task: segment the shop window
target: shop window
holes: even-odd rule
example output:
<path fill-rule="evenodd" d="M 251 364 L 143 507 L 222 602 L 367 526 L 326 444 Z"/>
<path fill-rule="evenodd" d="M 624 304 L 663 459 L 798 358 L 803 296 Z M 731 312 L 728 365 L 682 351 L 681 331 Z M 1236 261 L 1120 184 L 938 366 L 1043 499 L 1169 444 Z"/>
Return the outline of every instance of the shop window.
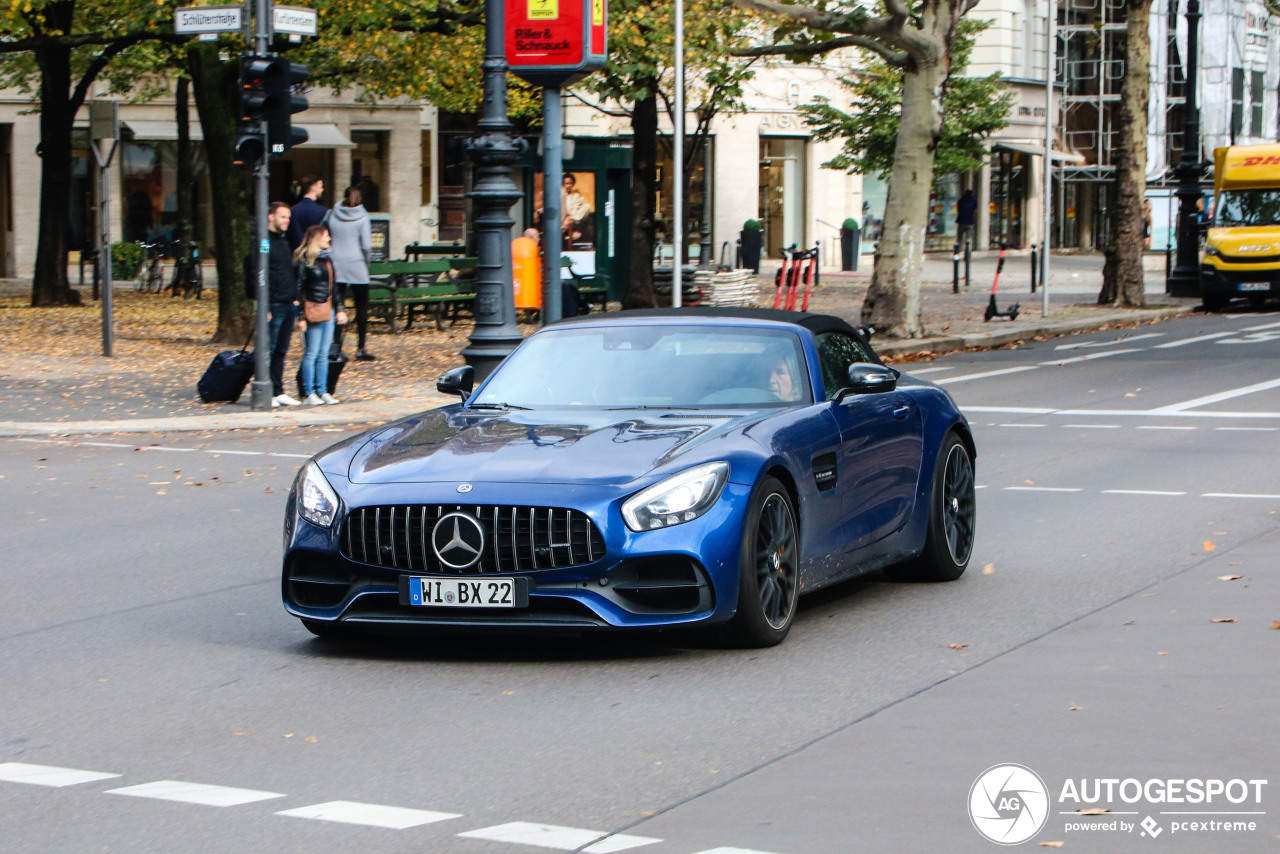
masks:
<path fill-rule="evenodd" d="M 189 168 L 192 198 L 191 222 L 182 227 L 179 203 L 178 145 L 176 141 L 134 140 L 122 143 L 120 151 L 122 227 L 123 238 L 128 241 L 168 242 L 182 238 L 199 240 L 206 231 L 205 226 L 211 215 L 207 193 L 201 191 L 208 181 L 203 145 L 192 145 Z"/>
<path fill-rule="evenodd" d="M 1252 71 L 1250 81 L 1251 121 L 1251 136 L 1261 137 L 1266 135 L 1263 127 L 1264 119 L 1265 73 L 1261 71 Z"/>
<path fill-rule="evenodd" d="M 364 207 L 371 212 L 385 211 L 388 201 L 382 189 L 388 186 L 389 164 L 389 133 L 384 131 L 352 130 L 351 138 L 356 147 L 352 150 L 352 169 L 351 184 L 361 189 Z"/>
<path fill-rule="evenodd" d="M 800 246 L 805 243 L 805 227 L 806 138 L 761 137 L 760 142 L 760 165 L 758 214 L 764 234 L 764 247 L 769 257 L 779 258 L 782 247 Z"/>

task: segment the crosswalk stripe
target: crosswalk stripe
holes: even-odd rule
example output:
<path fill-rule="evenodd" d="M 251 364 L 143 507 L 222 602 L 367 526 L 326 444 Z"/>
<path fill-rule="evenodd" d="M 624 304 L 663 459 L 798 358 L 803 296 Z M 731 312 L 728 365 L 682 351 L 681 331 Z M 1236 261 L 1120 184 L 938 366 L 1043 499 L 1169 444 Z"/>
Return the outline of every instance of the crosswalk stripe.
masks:
<path fill-rule="evenodd" d="M 276 815 L 394 829 L 405 829 L 454 818 L 460 818 L 461 814 L 439 812 L 346 801 L 333 801 L 277 812 Z"/>
<path fill-rule="evenodd" d="M 607 854 L 656 843 L 662 839 L 632 836 L 623 834 L 611 835 L 604 832 L 567 827 L 526 822 L 512 822 L 458 834 L 459 837 L 520 844 L 569 851 L 581 850 L 593 854 Z"/>
<path fill-rule="evenodd" d="M 168 780 L 163 780 L 150 783 L 110 790 L 106 793 L 220 807 L 234 806 L 285 796 L 279 793 Z"/>
<path fill-rule="evenodd" d="M 0 780 L 10 782 L 30 784 L 52 787 L 61 787 L 121 777 L 117 774 L 24 763 L 9 762 L 0 764 Z"/>

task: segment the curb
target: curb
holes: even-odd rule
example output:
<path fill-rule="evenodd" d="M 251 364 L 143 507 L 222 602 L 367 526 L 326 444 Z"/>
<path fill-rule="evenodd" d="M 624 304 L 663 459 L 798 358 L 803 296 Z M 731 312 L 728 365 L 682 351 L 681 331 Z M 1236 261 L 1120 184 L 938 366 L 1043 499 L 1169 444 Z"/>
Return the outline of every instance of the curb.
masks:
<path fill-rule="evenodd" d="M 0 437 L 124 434 L 265 429 L 342 425 L 365 426 L 389 422 L 417 412 L 451 403 L 455 398 L 437 394 L 421 394 L 391 400 L 344 404 L 336 411 L 326 407 L 301 407 L 259 412 L 248 411 L 189 416 L 69 422 L 34 422 L 0 421 Z M 1061 335 L 1095 330 L 1110 323 L 1137 323 L 1191 313 L 1196 306 L 1182 305 L 1163 308 L 1111 313 L 1077 320 L 1006 328 L 998 331 L 914 339 L 883 340 L 874 344 L 880 355 L 907 355 L 926 352 L 940 355 L 951 352 L 1001 346 L 1041 335 Z"/>

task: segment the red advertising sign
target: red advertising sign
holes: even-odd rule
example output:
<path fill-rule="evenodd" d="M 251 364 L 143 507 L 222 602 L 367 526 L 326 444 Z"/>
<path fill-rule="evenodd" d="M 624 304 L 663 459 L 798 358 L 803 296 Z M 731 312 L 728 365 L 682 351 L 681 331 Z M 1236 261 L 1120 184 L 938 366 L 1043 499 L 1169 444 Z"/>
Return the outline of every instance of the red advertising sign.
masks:
<path fill-rule="evenodd" d="M 607 47 L 607 23 L 606 0 L 505 0 L 505 55 L 511 71 L 532 83 L 545 86 L 565 86 L 604 66 Z"/>

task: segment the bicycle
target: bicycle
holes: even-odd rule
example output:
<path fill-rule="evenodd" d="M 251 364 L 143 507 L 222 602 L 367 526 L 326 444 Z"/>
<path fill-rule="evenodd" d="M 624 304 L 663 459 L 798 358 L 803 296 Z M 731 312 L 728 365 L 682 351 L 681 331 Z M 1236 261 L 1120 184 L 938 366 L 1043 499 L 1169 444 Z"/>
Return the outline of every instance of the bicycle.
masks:
<path fill-rule="evenodd" d="M 164 243 L 148 243 L 138 240 L 138 244 L 145 250 L 145 258 L 138 271 L 136 288 L 137 292 L 159 293 L 163 285 L 163 267 Z"/>
<path fill-rule="evenodd" d="M 198 245 L 192 241 L 185 244 L 178 244 L 172 278 L 168 289 L 173 297 L 177 297 L 180 289 L 184 298 L 194 295 L 198 301 L 201 297 L 203 287 Z"/>

